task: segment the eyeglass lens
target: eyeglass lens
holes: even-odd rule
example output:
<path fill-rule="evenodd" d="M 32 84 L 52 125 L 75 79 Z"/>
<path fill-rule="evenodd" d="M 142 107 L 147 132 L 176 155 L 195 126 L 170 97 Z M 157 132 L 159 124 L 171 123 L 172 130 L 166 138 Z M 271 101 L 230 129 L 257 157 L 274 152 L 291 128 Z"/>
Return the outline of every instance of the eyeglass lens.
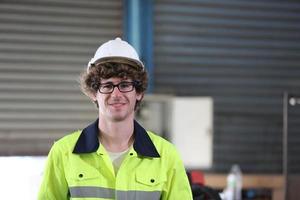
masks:
<path fill-rule="evenodd" d="M 120 92 L 129 92 L 133 90 L 134 88 L 134 82 L 126 82 L 124 81 L 114 85 L 113 83 L 109 83 L 101 84 L 99 88 L 99 92 L 102 93 L 106 93 L 104 94 L 111 93 L 112 93 L 115 87 L 117 87 L 118 88 Z"/>

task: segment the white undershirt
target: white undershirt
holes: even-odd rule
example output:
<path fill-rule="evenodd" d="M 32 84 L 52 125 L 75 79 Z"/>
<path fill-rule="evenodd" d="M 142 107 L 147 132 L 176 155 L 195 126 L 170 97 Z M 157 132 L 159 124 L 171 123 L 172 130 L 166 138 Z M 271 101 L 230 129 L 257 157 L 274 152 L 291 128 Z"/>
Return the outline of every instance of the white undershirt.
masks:
<path fill-rule="evenodd" d="M 108 154 L 113 164 L 114 170 L 116 175 L 124 159 L 130 148 L 130 147 L 124 151 L 120 152 L 113 152 L 107 151 Z"/>

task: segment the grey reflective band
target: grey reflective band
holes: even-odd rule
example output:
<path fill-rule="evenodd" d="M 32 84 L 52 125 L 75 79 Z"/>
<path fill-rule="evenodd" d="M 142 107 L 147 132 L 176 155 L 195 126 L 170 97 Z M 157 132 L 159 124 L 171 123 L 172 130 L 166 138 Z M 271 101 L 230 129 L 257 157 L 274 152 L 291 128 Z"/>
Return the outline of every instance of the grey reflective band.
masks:
<path fill-rule="evenodd" d="M 135 191 L 132 190 L 128 191 L 117 191 L 116 196 L 118 197 L 115 199 L 120 200 L 160 200 L 161 192 L 159 191 Z"/>
<path fill-rule="evenodd" d="M 82 187 L 69 187 L 70 195 L 72 198 L 78 198 L 80 197 L 85 198 L 103 198 L 114 199 L 115 197 L 115 191 L 116 190 L 107 188 L 99 187 L 84 186 Z"/>
<path fill-rule="evenodd" d="M 126 200 L 159 200 L 161 195 L 161 191 L 141 191 L 137 190 L 123 191 L 118 190 L 116 191 L 113 189 L 100 187 L 84 186 L 82 187 L 70 187 L 69 189 L 71 198 L 105 198 L 109 199 Z"/>

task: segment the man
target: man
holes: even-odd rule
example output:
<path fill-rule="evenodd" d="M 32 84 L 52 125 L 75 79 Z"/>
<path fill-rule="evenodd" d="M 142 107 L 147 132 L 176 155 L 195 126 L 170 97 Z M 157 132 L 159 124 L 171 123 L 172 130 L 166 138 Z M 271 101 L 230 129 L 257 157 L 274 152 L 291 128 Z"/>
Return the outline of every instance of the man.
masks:
<path fill-rule="evenodd" d="M 143 127 L 134 120 L 135 111 L 142 100 L 147 86 L 147 73 L 134 48 L 119 38 L 105 43 L 99 47 L 89 64 L 86 71 L 81 76 L 81 86 L 84 93 L 97 105 L 99 118 L 81 131 L 77 131 L 58 140 L 50 150 L 42 184 L 40 190 L 38 200 L 91 199 L 144 200 L 191 200 L 192 196 L 190 186 L 181 160 L 173 145 L 151 132 L 146 132 Z"/>

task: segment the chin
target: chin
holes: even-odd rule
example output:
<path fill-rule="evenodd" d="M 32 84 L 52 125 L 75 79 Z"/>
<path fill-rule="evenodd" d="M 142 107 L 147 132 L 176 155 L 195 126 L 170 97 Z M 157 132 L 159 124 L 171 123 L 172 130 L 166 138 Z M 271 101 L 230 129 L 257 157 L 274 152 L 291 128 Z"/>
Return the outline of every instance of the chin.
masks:
<path fill-rule="evenodd" d="M 126 118 L 126 116 L 122 116 L 120 115 L 118 116 L 112 116 L 110 117 L 113 122 L 120 122 L 125 120 Z"/>

